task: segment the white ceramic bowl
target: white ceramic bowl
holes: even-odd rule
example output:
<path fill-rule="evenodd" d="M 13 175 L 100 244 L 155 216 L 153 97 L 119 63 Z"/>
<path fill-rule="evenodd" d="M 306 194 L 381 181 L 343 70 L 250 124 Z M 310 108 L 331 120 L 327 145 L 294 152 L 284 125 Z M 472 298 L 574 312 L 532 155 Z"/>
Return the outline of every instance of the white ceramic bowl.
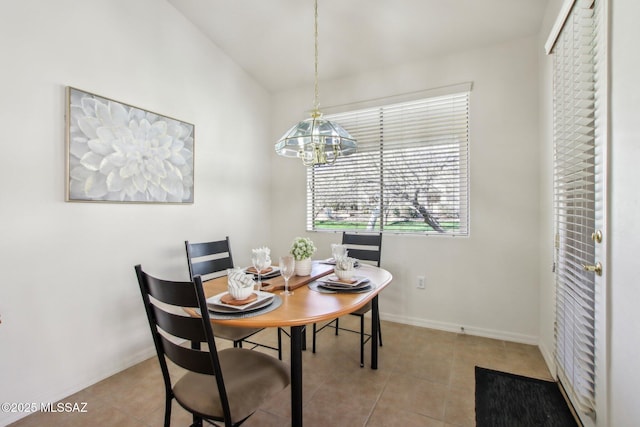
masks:
<path fill-rule="evenodd" d="M 238 287 L 228 286 L 228 291 L 231 296 L 235 299 L 238 300 L 243 300 L 249 297 L 252 293 L 254 289 L 253 286 L 249 287 Z"/>
<path fill-rule="evenodd" d="M 334 269 L 335 274 L 337 275 L 340 280 L 345 281 L 350 281 L 353 277 L 355 273 L 355 270 L 344 270 Z"/>
<path fill-rule="evenodd" d="M 251 294 L 254 288 L 253 275 L 245 273 L 241 268 L 227 269 L 228 285 L 228 292 L 235 300 L 242 300 L 248 298 Z"/>

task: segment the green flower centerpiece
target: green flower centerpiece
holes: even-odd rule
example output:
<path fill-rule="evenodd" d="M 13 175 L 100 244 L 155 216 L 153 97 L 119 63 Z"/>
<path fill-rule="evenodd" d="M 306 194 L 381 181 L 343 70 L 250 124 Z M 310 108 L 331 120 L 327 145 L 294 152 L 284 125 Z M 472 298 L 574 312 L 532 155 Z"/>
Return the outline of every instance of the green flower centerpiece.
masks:
<path fill-rule="evenodd" d="M 316 252 L 316 248 L 310 238 L 296 237 L 291 247 L 290 252 L 296 261 L 295 264 L 295 274 L 299 276 L 307 276 L 311 274 L 312 265 L 311 260 L 311 256 Z"/>

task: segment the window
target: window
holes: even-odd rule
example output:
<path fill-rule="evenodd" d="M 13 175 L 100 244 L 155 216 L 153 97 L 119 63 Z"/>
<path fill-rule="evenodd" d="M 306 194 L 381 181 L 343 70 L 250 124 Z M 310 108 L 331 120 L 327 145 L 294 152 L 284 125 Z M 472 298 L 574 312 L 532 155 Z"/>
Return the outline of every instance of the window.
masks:
<path fill-rule="evenodd" d="M 325 117 L 342 125 L 358 142 L 358 152 L 348 157 L 339 157 L 335 164 L 309 168 L 307 175 L 307 230 L 365 231 L 422 234 L 468 235 L 468 155 L 469 125 L 468 114 L 470 83 L 447 89 L 449 93 L 406 102 L 392 103 L 327 115 Z"/>

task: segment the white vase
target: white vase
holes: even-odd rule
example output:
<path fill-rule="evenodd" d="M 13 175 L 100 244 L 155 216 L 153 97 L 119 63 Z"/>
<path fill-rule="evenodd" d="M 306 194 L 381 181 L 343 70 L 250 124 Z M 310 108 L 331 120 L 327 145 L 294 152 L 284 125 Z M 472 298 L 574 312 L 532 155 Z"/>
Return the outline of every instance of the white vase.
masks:
<path fill-rule="evenodd" d="M 296 260 L 295 263 L 295 274 L 298 276 L 308 276 L 311 274 L 312 266 L 311 258 L 305 258 L 307 259 L 300 260 Z"/>

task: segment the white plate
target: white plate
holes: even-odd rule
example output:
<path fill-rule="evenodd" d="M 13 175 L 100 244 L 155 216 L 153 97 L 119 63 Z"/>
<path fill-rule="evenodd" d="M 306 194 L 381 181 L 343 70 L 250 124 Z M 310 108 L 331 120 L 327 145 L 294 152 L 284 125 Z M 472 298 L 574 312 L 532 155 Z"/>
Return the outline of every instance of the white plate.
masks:
<path fill-rule="evenodd" d="M 323 284 L 315 282 L 313 283 L 318 286 L 315 287 L 318 292 L 333 293 L 360 293 L 367 292 L 373 289 L 373 286 L 368 282 L 363 283 L 357 287 L 353 288 L 338 286 L 334 286 L 328 283 Z"/>
<path fill-rule="evenodd" d="M 334 258 L 330 258 L 320 261 L 321 264 L 334 265 L 336 265 L 336 262 Z M 359 262 L 357 259 L 354 264 L 354 268 L 358 268 L 360 267 Z"/>
<path fill-rule="evenodd" d="M 319 279 L 317 281 L 324 284 L 328 284 L 341 286 L 345 288 L 351 288 L 356 287 L 364 283 L 366 283 L 370 280 L 367 277 L 354 275 L 352 279 L 356 281 L 352 283 L 345 282 L 340 280 L 335 274 L 332 274 Z"/>
<path fill-rule="evenodd" d="M 272 265 L 271 268 L 273 269 L 267 273 L 263 274 L 261 274 L 261 279 L 266 279 L 274 277 L 280 275 L 280 268 Z M 253 267 L 248 267 L 244 269 L 245 273 L 250 274 L 252 274 L 256 279 L 258 275 L 252 271 L 248 271 L 250 270 L 248 269 Z"/>
<path fill-rule="evenodd" d="M 242 305 L 235 305 L 227 304 L 221 301 L 221 298 L 229 292 L 224 292 L 213 296 L 207 299 L 207 306 L 209 310 L 228 313 L 229 312 L 236 312 L 253 310 L 265 307 L 266 306 L 273 302 L 274 294 L 268 292 L 258 291 L 254 291 L 257 295 L 257 299 L 249 303 Z"/>
<path fill-rule="evenodd" d="M 370 289 L 372 288 L 371 284 L 367 281 L 359 283 L 359 285 L 351 286 L 345 286 L 341 284 L 337 284 L 330 282 L 318 283 L 318 287 L 325 289 L 336 291 L 353 292 Z"/>

